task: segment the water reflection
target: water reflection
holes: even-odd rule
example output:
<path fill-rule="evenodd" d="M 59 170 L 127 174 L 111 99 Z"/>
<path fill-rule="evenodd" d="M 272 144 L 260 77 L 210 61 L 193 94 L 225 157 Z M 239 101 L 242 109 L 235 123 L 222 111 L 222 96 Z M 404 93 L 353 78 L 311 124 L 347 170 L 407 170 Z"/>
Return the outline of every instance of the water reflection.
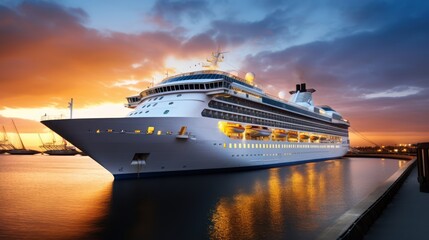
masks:
<path fill-rule="evenodd" d="M 107 210 L 106 200 L 110 201 L 112 184 L 112 178 L 104 172 L 99 170 L 98 166 L 87 162 L 80 164 L 76 158 L 46 158 L 46 156 L 27 156 L 23 157 L 9 156 L 2 156 L 0 175 L 0 238 L 5 239 L 76 239 L 84 237 L 94 231 L 94 223 L 105 216 Z M 84 168 L 85 172 L 80 171 Z"/>
<path fill-rule="evenodd" d="M 287 167 L 247 172 L 137 180 L 115 182 L 113 186 L 112 199 L 107 218 L 98 224 L 103 230 L 99 232 L 99 237 L 124 237 L 128 239 L 148 238 L 153 239 L 283 239 L 294 239 L 313 238 L 344 212 L 364 198 L 381 183 L 395 172 L 399 166 L 396 160 L 356 159 L 342 159 Z M 361 188 L 358 195 L 352 192 Z M 362 177 L 366 178 L 363 182 Z"/>
<path fill-rule="evenodd" d="M 48 158 L 43 155 L 29 158 L 1 159 L 0 164 L 0 239 L 18 238 L 51 239 L 76 239 L 80 238 L 95 239 L 268 239 L 313 239 L 338 217 L 365 197 L 403 165 L 404 161 L 373 159 L 344 159 L 254 171 L 193 176 L 170 177 L 112 182 L 112 177 L 89 158 Z"/>

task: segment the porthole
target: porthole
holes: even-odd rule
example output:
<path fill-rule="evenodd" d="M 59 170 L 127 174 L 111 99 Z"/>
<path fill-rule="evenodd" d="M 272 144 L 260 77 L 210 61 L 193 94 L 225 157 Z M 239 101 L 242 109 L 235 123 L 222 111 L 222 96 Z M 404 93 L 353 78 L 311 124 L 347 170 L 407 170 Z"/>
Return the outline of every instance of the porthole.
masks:
<path fill-rule="evenodd" d="M 163 96 L 158 99 L 160 100 L 164 99 L 163 98 Z"/>
<path fill-rule="evenodd" d="M 177 97 L 181 97 L 182 95 L 183 94 L 178 94 Z"/>
<path fill-rule="evenodd" d="M 154 106 L 152 107 L 154 107 L 158 104 L 156 103 L 152 105 Z"/>
<path fill-rule="evenodd" d="M 169 105 L 171 105 L 175 102 L 169 102 Z"/>
<path fill-rule="evenodd" d="M 150 112 L 149 111 L 149 110 L 145 112 L 146 113 Z"/>
<path fill-rule="evenodd" d="M 169 112 L 169 110 L 165 110 L 163 114 L 168 114 Z"/>

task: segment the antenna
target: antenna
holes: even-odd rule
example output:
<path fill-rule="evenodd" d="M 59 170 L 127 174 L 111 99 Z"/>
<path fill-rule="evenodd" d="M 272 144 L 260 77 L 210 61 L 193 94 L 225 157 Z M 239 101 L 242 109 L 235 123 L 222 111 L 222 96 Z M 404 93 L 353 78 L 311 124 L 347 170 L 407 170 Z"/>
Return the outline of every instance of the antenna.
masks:
<path fill-rule="evenodd" d="M 207 59 L 208 64 L 203 64 L 203 67 L 208 69 L 211 70 L 216 70 L 218 67 L 218 63 L 223 62 L 224 60 L 224 53 L 228 53 L 226 51 L 222 52 L 220 49 L 220 47 L 215 51 L 217 52 L 212 52 L 212 55 L 210 59 Z"/>
<path fill-rule="evenodd" d="M 68 102 L 68 107 L 70 110 L 70 119 L 72 119 L 73 109 L 73 99 L 72 97 L 69 103 Z"/>

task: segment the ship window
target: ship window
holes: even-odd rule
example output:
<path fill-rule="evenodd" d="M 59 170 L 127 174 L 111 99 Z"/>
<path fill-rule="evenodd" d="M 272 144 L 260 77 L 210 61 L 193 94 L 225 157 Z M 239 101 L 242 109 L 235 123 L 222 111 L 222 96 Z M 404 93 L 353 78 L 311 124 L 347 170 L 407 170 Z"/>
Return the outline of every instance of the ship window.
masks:
<path fill-rule="evenodd" d="M 223 148 L 226 148 L 226 143 L 223 143 Z"/>
<path fill-rule="evenodd" d="M 200 84 L 200 89 L 204 89 L 204 84 Z"/>
<path fill-rule="evenodd" d="M 152 105 L 154 106 L 152 107 L 154 107 L 158 104 L 156 103 Z"/>
<path fill-rule="evenodd" d="M 235 142 L 234 144 L 234 148 L 237 148 L 237 144 Z"/>
<path fill-rule="evenodd" d="M 214 84 L 212 83 L 210 83 L 210 88 L 214 88 Z"/>
<path fill-rule="evenodd" d="M 152 100 L 154 101 L 158 100 L 157 99 L 157 97 Z"/>
<path fill-rule="evenodd" d="M 185 89 L 188 90 L 189 89 L 189 85 L 184 85 Z"/>
<path fill-rule="evenodd" d="M 172 135 L 172 131 L 167 131 L 166 134 L 168 135 Z"/>
<path fill-rule="evenodd" d="M 147 134 L 153 134 L 155 130 L 156 129 L 152 126 L 149 126 L 147 129 Z"/>
<path fill-rule="evenodd" d="M 169 110 L 165 110 L 163 114 L 168 114 L 169 112 Z"/>
<path fill-rule="evenodd" d="M 192 84 L 190 84 L 190 89 L 194 89 L 194 85 Z"/>
<path fill-rule="evenodd" d="M 143 112 L 141 111 L 138 113 L 141 114 Z"/>
<path fill-rule="evenodd" d="M 184 86 L 182 85 L 180 85 L 180 90 L 184 90 Z"/>
<path fill-rule="evenodd" d="M 169 102 L 169 105 L 171 105 L 175 102 Z"/>
<path fill-rule="evenodd" d="M 175 90 L 179 90 L 179 87 L 180 86 L 176 85 L 174 86 Z"/>
<path fill-rule="evenodd" d="M 232 143 L 229 143 L 229 146 L 227 147 L 232 148 Z"/>
<path fill-rule="evenodd" d="M 140 133 L 141 131 L 142 130 L 137 130 L 139 129 L 133 131 L 136 133 Z"/>
<path fill-rule="evenodd" d="M 149 110 L 145 112 L 146 113 L 150 112 L 149 111 Z"/>
<path fill-rule="evenodd" d="M 161 129 L 160 131 L 159 129 L 157 132 L 157 135 L 161 135 L 162 133 Z"/>
<path fill-rule="evenodd" d="M 100 133 L 100 129 L 97 129 L 96 132 L 97 134 Z"/>
<path fill-rule="evenodd" d="M 152 105 L 150 104 L 146 106 L 148 107 L 146 108 L 148 108 Z"/>
<path fill-rule="evenodd" d="M 182 95 L 183 94 L 178 94 L 177 97 L 181 97 Z"/>

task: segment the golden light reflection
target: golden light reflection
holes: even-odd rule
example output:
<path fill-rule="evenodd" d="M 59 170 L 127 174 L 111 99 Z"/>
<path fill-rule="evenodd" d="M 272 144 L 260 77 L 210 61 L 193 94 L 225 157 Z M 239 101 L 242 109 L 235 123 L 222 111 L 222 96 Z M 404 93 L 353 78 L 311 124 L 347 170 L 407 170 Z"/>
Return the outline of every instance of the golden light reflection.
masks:
<path fill-rule="evenodd" d="M 319 227 L 320 221 L 315 218 L 309 218 L 308 215 L 314 215 L 325 216 L 329 215 L 330 209 L 325 209 L 321 203 L 330 201 L 341 202 L 345 200 L 332 195 L 327 192 L 327 185 L 333 185 L 335 186 L 343 184 L 343 166 L 339 160 L 331 160 L 322 165 L 327 167 L 322 172 L 318 168 L 318 163 L 312 163 L 303 165 L 291 166 L 287 172 L 287 175 L 281 176 L 280 168 L 274 168 L 269 170 L 269 175 L 265 183 L 259 179 L 254 184 L 250 192 L 245 193 L 241 192 L 236 194 L 232 197 L 227 197 L 221 198 L 216 206 L 211 218 L 212 224 L 210 235 L 212 239 L 234 239 L 239 238 L 250 239 L 259 238 L 257 230 L 261 224 L 267 224 L 266 228 L 270 228 L 269 232 L 280 232 L 284 231 L 285 226 L 292 224 L 296 227 L 303 229 L 315 229 Z M 295 221 L 291 223 L 286 212 L 294 216 Z M 267 215 L 268 223 L 258 217 Z"/>
<path fill-rule="evenodd" d="M 26 162 L 24 166 L 15 167 L 19 171 L 9 171 L 1 176 L 9 178 L 7 182 L 10 187 L 6 186 L 0 180 L 0 189 L 9 193 L 0 195 L 1 204 L 7 206 L 0 211 L 0 218 L 2 222 L 2 228 L 14 236 L 21 234 L 18 238 L 26 238 L 30 236 L 37 236 L 41 239 L 56 239 L 63 238 L 78 239 L 96 230 L 93 224 L 106 214 L 111 196 L 113 179 L 111 175 L 100 168 L 88 158 L 86 162 L 81 163 L 82 169 L 72 169 L 78 164 L 69 162 L 66 160 L 80 161 L 79 157 L 59 159 L 64 161 L 55 161 L 58 157 L 49 159 L 42 163 L 42 156 L 32 156 L 32 161 Z M 77 170 L 85 170 L 79 175 Z M 36 169 L 43 167 L 43 171 Z"/>

